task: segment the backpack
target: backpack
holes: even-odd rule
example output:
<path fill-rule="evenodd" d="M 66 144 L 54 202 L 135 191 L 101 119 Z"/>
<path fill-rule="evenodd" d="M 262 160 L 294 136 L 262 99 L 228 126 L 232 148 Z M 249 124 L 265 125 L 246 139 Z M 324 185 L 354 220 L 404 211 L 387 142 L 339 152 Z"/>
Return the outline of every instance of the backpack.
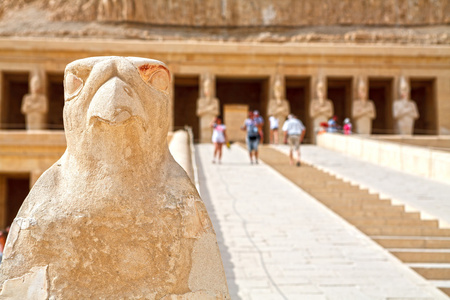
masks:
<path fill-rule="evenodd" d="M 250 123 L 252 124 L 247 125 L 247 136 L 250 140 L 254 140 L 260 137 L 259 134 L 258 128 L 254 122 Z"/>

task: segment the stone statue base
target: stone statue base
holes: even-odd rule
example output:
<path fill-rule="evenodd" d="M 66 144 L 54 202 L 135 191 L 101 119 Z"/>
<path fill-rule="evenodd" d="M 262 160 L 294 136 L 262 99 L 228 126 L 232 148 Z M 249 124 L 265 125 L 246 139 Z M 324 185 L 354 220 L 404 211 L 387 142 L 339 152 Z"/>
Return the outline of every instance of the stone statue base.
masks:
<path fill-rule="evenodd" d="M 26 129 L 29 130 L 41 130 L 46 129 L 46 114 L 40 113 L 35 113 L 34 112 L 26 114 Z"/>
<path fill-rule="evenodd" d="M 211 141 L 212 133 L 212 129 L 210 125 L 212 120 L 216 117 L 218 116 L 214 114 L 205 114 L 200 117 L 199 118 L 200 125 L 199 132 L 199 139 L 201 143 L 210 143 Z"/>

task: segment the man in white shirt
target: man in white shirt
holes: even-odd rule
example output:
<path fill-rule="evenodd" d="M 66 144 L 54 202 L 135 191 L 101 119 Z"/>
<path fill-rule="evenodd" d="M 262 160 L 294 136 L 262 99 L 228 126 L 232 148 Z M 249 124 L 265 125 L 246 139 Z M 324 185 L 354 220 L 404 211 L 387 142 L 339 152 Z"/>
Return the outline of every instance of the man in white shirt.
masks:
<path fill-rule="evenodd" d="M 296 165 L 300 167 L 300 144 L 303 140 L 304 136 L 306 132 L 305 127 L 302 122 L 298 119 L 292 114 L 290 114 L 287 119 L 283 125 L 282 129 L 284 133 L 284 142 L 286 143 L 288 142 L 290 146 L 290 152 L 289 156 L 290 160 L 290 164 L 293 165 L 294 163 L 293 152 L 294 148 L 297 153 L 297 161 Z"/>

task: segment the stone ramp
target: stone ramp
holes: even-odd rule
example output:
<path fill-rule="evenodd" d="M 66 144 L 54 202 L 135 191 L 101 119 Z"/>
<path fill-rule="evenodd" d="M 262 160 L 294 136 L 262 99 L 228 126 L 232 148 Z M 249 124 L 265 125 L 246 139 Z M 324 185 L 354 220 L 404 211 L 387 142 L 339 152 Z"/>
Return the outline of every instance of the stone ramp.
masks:
<path fill-rule="evenodd" d="M 441 226 L 450 228 L 450 185 L 377 165 L 366 162 L 337 152 L 312 145 L 302 145 L 302 160 L 318 168 L 354 184 L 379 194 L 384 198 L 392 199 L 396 203 L 405 205 L 406 209 L 420 212 L 422 218 L 427 218 L 438 219 Z M 288 145 L 280 145 L 275 148 L 285 153 L 288 153 Z"/>
<path fill-rule="evenodd" d="M 224 149 L 223 161 L 221 165 L 211 163 L 213 150 L 213 146 L 209 144 L 196 145 L 196 158 L 199 172 L 200 190 L 216 231 L 232 299 L 383 299 L 392 298 L 437 299 L 448 299 L 445 295 L 347 222 L 263 162 L 258 165 L 250 165 L 247 152 L 237 145 L 232 145 L 231 150 Z M 284 156 L 284 164 L 289 164 Z"/>
<path fill-rule="evenodd" d="M 405 212 L 405 205 L 394 205 L 391 200 L 381 199 L 378 194 L 369 193 L 368 189 L 362 189 L 357 185 L 346 182 L 332 175 L 305 164 L 300 168 L 291 167 L 285 163 L 288 156 L 270 147 L 261 147 L 261 157 L 276 170 L 335 212 L 380 244 L 405 263 L 411 263 L 410 267 L 426 278 L 432 280 L 440 279 L 435 284 L 445 292 L 449 294 L 448 286 L 450 282 L 450 229 L 444 228 L 439 228 L 437 220 L 422 220 L 419 213 Z M 421 263 L 425 265 L 418 266 L 413 263 Z"/>

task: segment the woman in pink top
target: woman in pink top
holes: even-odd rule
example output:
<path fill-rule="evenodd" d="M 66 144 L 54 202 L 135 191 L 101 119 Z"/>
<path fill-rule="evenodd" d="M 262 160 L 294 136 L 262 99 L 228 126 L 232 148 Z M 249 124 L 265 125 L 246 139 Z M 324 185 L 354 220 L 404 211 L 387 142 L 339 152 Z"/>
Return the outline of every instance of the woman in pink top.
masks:
<path fill-rule="evenodd" d="M 215 163 L 216 161 L 216 157 L 217 155 L 219 165 L 221 163 L 222 151 L 222 147 L 227 141 L 226 131 L 226 127 L 223 123 L 222 125 L 222 120 L 220 117 L 216 117 L 211 124 L 212 129 L 213 127 L 212 141 L 214 145 L 214 152 L 213 161 L 211 162 Z"/>

